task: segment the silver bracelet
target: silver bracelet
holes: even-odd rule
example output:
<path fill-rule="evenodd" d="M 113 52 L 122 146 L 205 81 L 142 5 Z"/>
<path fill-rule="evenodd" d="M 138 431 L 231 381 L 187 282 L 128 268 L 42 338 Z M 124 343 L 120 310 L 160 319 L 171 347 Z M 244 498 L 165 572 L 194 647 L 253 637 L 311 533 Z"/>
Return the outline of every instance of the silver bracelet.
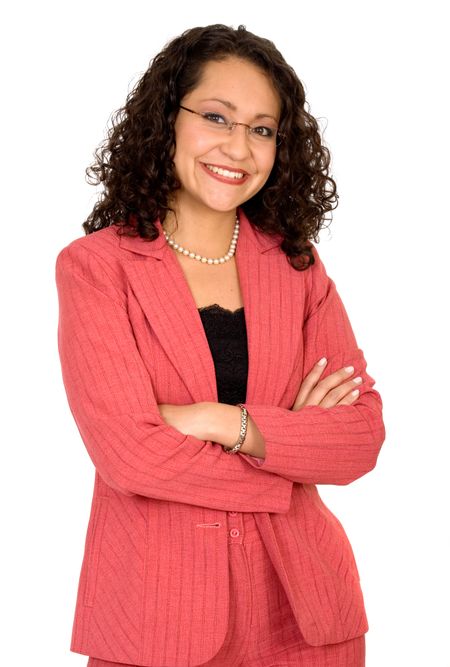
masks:
<path fill-rule="evenodd" d="M 237 404 L 241 409 L 241 424 L 239 436 L 237 443 L 231 448 L 226 448 L 224 445 L 223 448 L 227 454 L 234 454 L 238 452 L 242 445 L 245 439 L 247 431 L 248 416 L 248 412 L 243 404 Z"/>

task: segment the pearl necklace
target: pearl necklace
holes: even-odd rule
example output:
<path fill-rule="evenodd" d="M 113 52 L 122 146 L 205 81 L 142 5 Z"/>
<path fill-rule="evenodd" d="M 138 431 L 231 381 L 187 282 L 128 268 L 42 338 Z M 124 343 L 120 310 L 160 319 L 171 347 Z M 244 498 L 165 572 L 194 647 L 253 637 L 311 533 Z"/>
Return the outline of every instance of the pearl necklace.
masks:
<path fill-rule="evenodd" d="M 234 230 L 228 252 L 222 257 L 213 259 L 202 256 L 194 252 L 184 248 L 171 239 L 168 233 L 163 229 L 164 235 L 170 246 L 175 250 L 187 256 L 203 263 L 212 264 L 222 264 L 230 260 L 235 253 L 239 232 L 239 219 L 236 214 L 236 218 Z"/>

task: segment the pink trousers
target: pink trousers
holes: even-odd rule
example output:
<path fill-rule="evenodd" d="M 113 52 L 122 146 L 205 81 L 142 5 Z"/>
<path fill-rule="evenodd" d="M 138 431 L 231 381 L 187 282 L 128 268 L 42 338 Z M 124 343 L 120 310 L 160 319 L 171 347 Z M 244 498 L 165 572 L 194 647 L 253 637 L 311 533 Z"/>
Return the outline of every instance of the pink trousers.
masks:
<path fill-rule="evenodd" d="M 365 635 L 341 643 L 315 647 L 306 643 L 297 625 L 288 600 L 260 536 L 253 513 L 227 512 L 230 559 L 230 614 L 228 630 L 224 642 L 216 655 L 201 666 L 204 667 L 365 667 Z M 107 661 L 90 656 L 86 667 L 137 667 L 132 665 Z"/>

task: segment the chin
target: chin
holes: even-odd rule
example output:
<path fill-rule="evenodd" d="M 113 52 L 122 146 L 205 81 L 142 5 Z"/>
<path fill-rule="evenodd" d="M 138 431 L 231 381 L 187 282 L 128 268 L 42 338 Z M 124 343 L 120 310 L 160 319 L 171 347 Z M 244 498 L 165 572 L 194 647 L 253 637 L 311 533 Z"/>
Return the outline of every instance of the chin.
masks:
<path fill-rule="evenodd" d="M 210 211 L 218 213 L 225 213 L 236 210 L 243 202 L 240 200 L 237 201 L 220 203 L 216 202 L 212 203 L 203 202 L 203 206 Z"/>

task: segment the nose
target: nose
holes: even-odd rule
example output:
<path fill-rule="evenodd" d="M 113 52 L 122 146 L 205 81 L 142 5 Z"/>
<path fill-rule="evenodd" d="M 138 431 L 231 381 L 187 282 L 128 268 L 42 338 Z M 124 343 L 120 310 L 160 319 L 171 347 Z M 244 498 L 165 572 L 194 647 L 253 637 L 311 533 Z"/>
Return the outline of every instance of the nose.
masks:
<path fill-rule="evenodd" d="M 233 129 L 228 131 L 227 132 L 222 143 L 222 151 L 228 156 L 234 160 L 241 160 L 247 157 L 251 154 L 250 139 L 247 126 L 238 124 L 233 127 Z"/>

